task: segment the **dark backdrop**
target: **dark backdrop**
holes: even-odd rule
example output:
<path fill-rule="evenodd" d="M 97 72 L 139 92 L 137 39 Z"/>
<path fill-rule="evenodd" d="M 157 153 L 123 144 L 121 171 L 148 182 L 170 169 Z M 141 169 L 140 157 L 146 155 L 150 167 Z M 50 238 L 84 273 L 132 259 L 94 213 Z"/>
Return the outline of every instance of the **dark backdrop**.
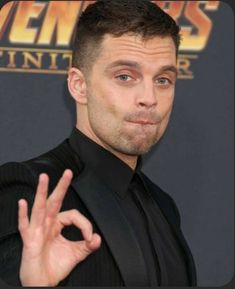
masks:
<path fill-rule="evenodd" d="M 197 266 L 199 286 L 221 286 L 229 282 L 233 278 L 234 264 L 234 152 L 234 85 L 233 78 L 234 32 L 233 13 L 231 8 L 225 3 L 221 2 L 218 11 L 211 13 L 210 17 L 213 21 L 213 28 L 207 46 L 193 63 L 193 80 L 179 79 L 177 85 L 175 104 L 171 120 L 167 131 L 164 137 L 151 153 L 145 157 L 144 170 L 148 176 L 174 198 L 181 212 L 183 231 L 192 250 Z M 21 161 L 35 156 L 52 148 L 68 136 L 75 122 L 75 106 L 66 89 L 66 76 L 53 74 L 6 72 L 1 71 L 0 76 L 0 164 L 10 161 Z M 0 40 L 0 46 L 4 46 L 3 40 Z M 4 61 L 0 61 L 0 67 L 4 65 Z"/>

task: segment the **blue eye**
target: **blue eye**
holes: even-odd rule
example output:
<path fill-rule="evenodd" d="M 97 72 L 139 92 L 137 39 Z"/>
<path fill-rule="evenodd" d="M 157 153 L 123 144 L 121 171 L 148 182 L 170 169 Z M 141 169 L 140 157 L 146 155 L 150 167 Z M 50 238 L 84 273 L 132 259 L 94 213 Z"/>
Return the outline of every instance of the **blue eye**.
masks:
<path fill-rule="evenodd" d="M 160 85 L 166 85 L 171 84 L 171 81 L 167 78 L 161 78 L 157 80 Z"/>
<path fill-rule="evenodd" d="M 128 75 L 122 74 L 124 75 L 120 75 L 115 78 L 117 78 L 122 81 L 127 81 L 131 79 L 132 78 Z"/>

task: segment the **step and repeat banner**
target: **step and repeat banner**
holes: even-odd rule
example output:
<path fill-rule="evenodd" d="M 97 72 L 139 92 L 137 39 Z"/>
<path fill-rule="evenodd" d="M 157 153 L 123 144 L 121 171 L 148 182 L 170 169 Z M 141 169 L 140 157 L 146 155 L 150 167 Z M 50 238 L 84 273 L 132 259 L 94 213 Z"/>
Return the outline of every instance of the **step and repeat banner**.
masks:
<path fill-rule="evenodd" d="M 181 25 L 182 43 L 179 51 L 178 66 L 179 72 L 176 93 L 175 103 L 170 124 L 164 137 L 151 153 L 145 156 L 144 170 L 147 175 L 174 198 L 181 212 L 183 230 L 193 253 L 196 262 L 199 286 L 223 286 L 232 280 L 234 268 L 234 154 L 234 82 L 233 78 L 234 52 L 234 18 L 232 9 L 226 2 L 214 1 L 153 1 L 173 17 Z M 94 1 L 11 1 L 1 7 L 0 15 L 0 164 L 10 161 L 22 161 L 38 155 L 52 148 L 68 137 L 72 128 L 75 124 L 75 106 L 66 86 L 66 73 L 71 64 L 71 42 L 78 17 L 85 8 Z"/>

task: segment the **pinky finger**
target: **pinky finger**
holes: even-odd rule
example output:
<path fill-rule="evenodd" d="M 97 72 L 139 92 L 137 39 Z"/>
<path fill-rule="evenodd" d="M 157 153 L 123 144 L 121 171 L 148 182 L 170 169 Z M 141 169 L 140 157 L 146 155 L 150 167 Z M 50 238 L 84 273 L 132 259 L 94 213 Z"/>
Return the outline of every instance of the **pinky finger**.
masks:
<path fill-rule="evenodd" d="M 25 231 L 29 226 L 28 210 L 28 206 L 26 200 L 22 199 L 18 202 L 19 209 L 18 210 L 18 228 L 22 237 L 23 237 Z"/>

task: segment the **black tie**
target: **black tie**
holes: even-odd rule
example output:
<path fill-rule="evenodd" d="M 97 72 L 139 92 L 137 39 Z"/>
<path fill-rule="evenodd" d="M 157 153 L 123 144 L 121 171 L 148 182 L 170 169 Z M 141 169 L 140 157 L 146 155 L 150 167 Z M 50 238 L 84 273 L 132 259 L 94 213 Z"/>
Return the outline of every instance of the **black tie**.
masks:
<path fill-rule="evenodd" d="M 147 226 L 150 238 L 150 239 L 155 250 L 156 255 L 159 268 L 160 276 L 158 276 L 160 285 L 162 286 L 166 286 L 168 285 L 168 281 L 166 267 L 165 261 L 162 252 L 160 245 L 158 234 L 157 230 L 148 212 L 145 207 L 143 197 L 141 193 L 138 189 L 134 184 L 132 184 L 131 189 L 134 198 L 137 204 L 142 211 L 145 217 L 147 222 Z"/>

